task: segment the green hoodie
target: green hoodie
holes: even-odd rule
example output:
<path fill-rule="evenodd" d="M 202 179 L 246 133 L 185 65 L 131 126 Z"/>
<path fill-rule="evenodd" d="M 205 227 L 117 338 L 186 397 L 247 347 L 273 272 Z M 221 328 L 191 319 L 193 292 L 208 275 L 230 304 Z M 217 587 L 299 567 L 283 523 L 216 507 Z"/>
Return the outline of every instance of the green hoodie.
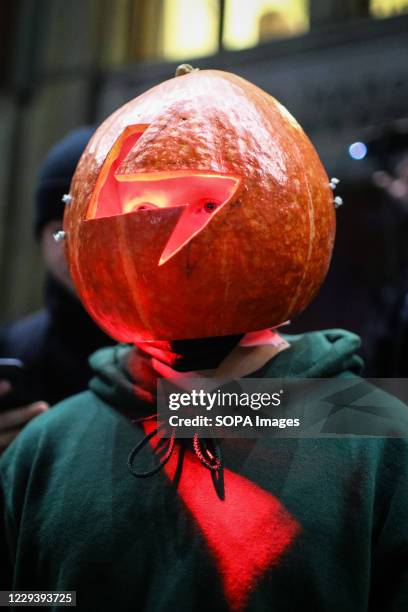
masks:
<path fill-rule="evenodd" d="M 223 441 L 225 499 L 217 496 L 210 473 L 190 450 L 177 447 L 166 467 L 151 478 L 135 479 L 126 466 L 130 450 L 145 438 L 145 432 L 127 416 L 152 413 L 152 409 L 135 401 L 131 381 L 124 367 L 131 348 L 120 346 L 99 351 L 90 358 L 95 374 L 88 391 L 66 400 L 28 425 L 2 458 L 0 469 L 3 495 L 0 588 L 20 590 L 77 590 L 77 608 L 85 612 L 116 611 L 158 611 L 241 610 L 297 612 L 305 607 L 316 612 L 402 612 L 408 610 L 408 452 L 407 440 L 378 438 L 278 439 L 231 439 Z M 264 377 L 318 377 L 357 376 L 362 361 L 355 355 L 360 339 L 346 332 L 335 330 L 288 337 L 291 347 L 277 355 L 262 371 Z M 139 460 L 147 470 L 154 457 L 149 445 Z"/>

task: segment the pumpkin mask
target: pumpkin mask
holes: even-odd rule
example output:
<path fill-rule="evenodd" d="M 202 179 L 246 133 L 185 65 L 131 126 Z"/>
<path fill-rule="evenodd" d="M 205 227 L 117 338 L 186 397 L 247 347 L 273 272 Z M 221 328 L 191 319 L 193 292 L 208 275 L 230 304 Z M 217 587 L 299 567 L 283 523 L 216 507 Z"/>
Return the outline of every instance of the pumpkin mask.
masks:
<path fill-rule="evenodd" d="M 333 195 L 329 182 L 315 149 L 293 117 L 272 97 L 238 76 L 218 71 L 195 71 L 160 84 L 120 108 L 103 123 L 91 139 L 77 167 L 64 220 L 66 251 L 74 284 L 85 307 L 100 326 L 115 339 L 126 342 L 185 339 L 237 334 L 275 326 L 299 313 L 309 304 L 323 281 L 329 265 L 335 230 Z"/>

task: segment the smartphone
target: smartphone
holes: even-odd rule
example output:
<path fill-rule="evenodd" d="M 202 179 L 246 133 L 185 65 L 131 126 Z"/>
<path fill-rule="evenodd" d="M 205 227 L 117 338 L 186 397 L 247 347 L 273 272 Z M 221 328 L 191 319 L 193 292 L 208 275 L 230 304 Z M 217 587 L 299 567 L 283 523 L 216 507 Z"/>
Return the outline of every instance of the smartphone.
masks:
<path fill-rule="evenodd" d="M 11 384 L 12 388 L 10 392 L 4 395 L 0 396 L 0 410 L 6 410 L 26 405 L 29 401 L 27 398 L 27 386 L 26 375 L 23 362 L 21 360 L 12 358 L 0 358 L 0 380 L 6 380 Z"/>

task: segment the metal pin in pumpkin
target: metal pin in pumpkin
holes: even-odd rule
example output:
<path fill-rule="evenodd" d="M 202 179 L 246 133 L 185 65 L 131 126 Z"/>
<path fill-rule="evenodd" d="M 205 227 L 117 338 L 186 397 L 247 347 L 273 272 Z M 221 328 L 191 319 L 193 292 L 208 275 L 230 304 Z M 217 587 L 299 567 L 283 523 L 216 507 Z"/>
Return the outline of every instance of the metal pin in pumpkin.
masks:
<path fill-rule="evenodd" d="M 329 266 L 335 231 L 333 192 L 316 151 L 298 123 L 280 103 L 259 88 L 234 74 L 211 70 L 198 71 L 185 66 L 178 70 L 179 76 L 154 87 L 117 110 L 97 129 L 80 161 L 71 186 L 72 203 L 65 212 L 66 250 L 74 283 L 85 307 L 105 331 L 119 341 L 165 340 L 212 337 L 246 332 L 271 327 L 292 318 L 307 306 L 320 287 Z"/>

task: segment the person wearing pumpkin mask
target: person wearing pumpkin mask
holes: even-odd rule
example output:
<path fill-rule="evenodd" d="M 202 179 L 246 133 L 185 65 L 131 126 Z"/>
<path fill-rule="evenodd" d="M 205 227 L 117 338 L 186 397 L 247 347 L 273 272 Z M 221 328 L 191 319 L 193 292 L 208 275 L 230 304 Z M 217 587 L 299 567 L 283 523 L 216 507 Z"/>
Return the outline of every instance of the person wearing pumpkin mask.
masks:
<path fill-rule="evenodd" d="M 2 457 L 0 472 L 4 499 L 2 559 L 9 559 L 0 577 L 1 589 L 30 590 L 76 590 L 79 608 L 88 612 L 104 609 L 135 610 L 300 610 L 307 602 L 311 609 L 330 612 L 403 612 L 408 604 L 407 558 L 408 452 L 406 439 L 346 437 L 325 439 L 229 438 L 213 444 L 195 436 L 192 443 L 170 438 L 166 445 L 156 438 L 156 379 L 171 377 L 180 388 L 188 376 L 278 378 L 357 377 L 363 364 L 356 354 L 360 341 L 355 335 L 339 329 L 282 337 L 278 327 L 310 303 L 325 275 L 331 256 L 335 218 L 332 188 L 313 147 L 298 124 L 278 102 L 245 80 L 225 72 L 188 71 L 128 103 L 103 123 L 89 143 L 72 183 L 64 224 L 64 238 L 72 276 L 82 302 L 105 331 L 125 344 L 100 350 L 90 358 L 94 374 L 88 391 L 65 401 L 30 425 Z M 389 415 L 396 427 L 405 407 Z"/>
<path fill-rule="evenodd" d="M 35 195 L 34 234 L 40 245 L 42 257 L 46 271 L 44 296 L 45 306 L 42 310 L 0 328 L 0 357 L 20 359 L 25 366 L 24 391 L 13 388 L 8 380 L 0 380 L 0 453 L 17 436 L 22 427 L 33 418 L 46 410 L 49 406 L 86 388 L 91 374 L 87 360 L 89 355 L 98 348 L 112 344 L 112 339 L 105 335 L 89 316 L 76 297 L 61 244 L 54 242 L 54 233 L 61 229 L 64 206 L 61 199 L 69 190 L 70 183 L 79 159 L 94 131 L 92 127 L 81 127 L 68 134 L 49 151 L 40 169 Z M 6 401 L 12 392 L 17 390 L 18 396 L 25 398 L 26 405 L 7 410 L 1 408 L 2 398 Z"/>

